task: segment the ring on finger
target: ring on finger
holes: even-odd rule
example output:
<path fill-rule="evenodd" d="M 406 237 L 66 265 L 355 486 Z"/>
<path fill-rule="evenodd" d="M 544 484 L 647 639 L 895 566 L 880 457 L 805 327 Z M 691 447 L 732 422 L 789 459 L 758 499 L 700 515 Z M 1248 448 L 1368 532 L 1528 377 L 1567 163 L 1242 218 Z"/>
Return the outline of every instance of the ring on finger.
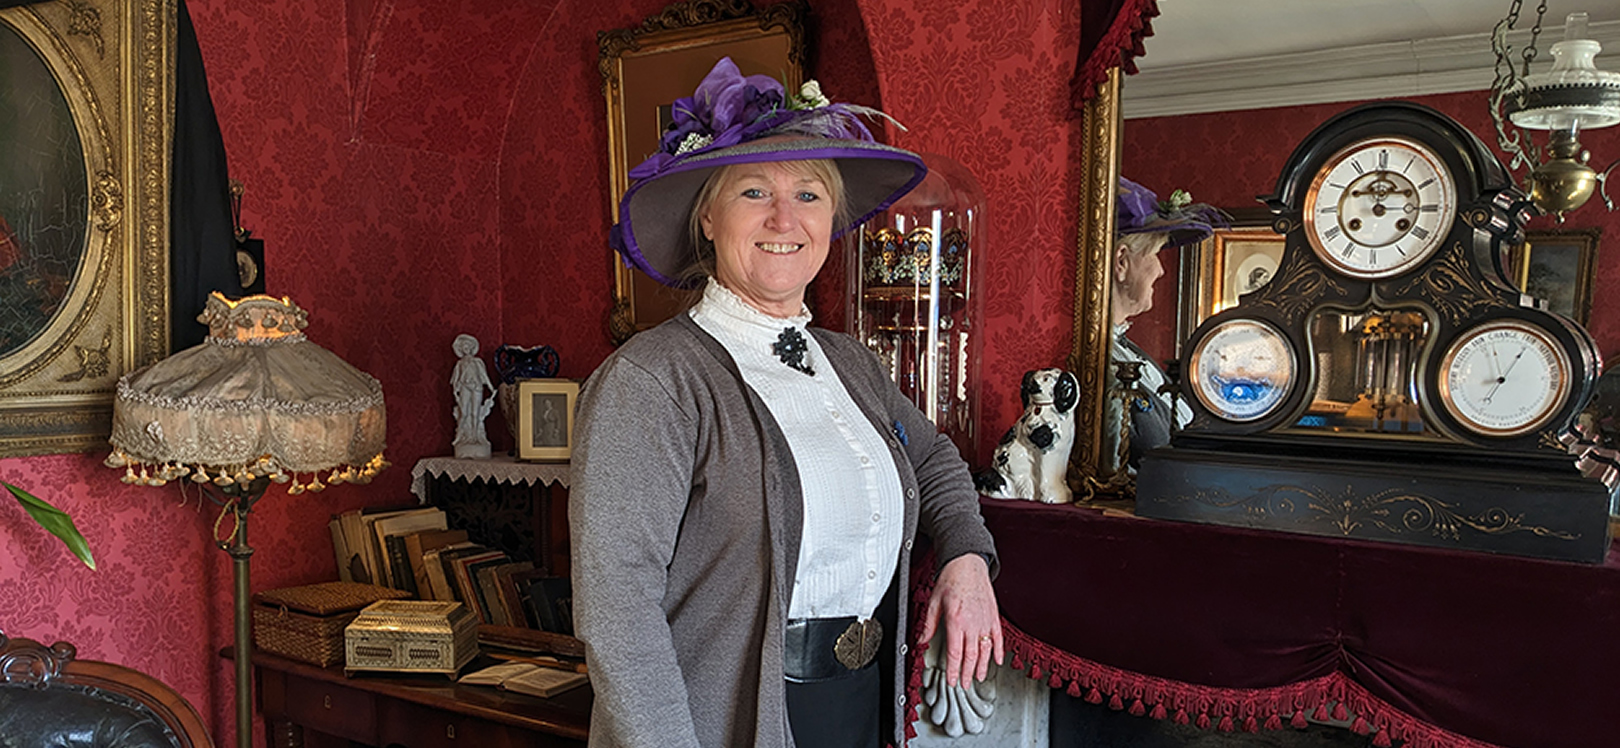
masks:
<path fill-rule="evenodd" d="M 990 644 L 993 640 L 991 636 L 987 634 L 979 636 L 978 641 L 982 644 Z"/>

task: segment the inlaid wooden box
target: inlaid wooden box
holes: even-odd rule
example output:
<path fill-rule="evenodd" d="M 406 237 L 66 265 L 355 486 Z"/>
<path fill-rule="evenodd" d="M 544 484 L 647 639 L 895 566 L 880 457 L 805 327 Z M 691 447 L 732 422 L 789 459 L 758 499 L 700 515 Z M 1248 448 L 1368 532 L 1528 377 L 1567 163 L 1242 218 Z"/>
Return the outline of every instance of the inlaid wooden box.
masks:
<path fill-rule="evenodd" d="M 477 655 L 477 619 L 460 602 L 388 600 L 368 605 L 345 630 L 346 672 L 371 671 L 437 673 L 455 677 L 459 670 Z"/>

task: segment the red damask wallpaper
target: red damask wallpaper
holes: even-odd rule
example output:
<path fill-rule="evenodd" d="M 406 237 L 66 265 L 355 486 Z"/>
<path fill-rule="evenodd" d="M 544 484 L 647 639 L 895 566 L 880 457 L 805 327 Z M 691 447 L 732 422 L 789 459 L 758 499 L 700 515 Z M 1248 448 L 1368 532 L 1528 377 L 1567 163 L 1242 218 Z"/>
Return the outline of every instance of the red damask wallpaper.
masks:
<path fill-rule="evenodd" d="M 311 312 L 310 337 L 381 380 L 389 403 L 391 469 L 368 487 L 341 486 L 317 495 L 271 495 L 253 515 L 254 590 L 335 578 L 326 519 L 352 507 L 409 502 L 409 471 L 417 459 L 448 451 L 450 341 L 462 331 L 479 337 L 486 356 L 500 343 L 551 344 L 561 355 L 563 377 L 585 377 L 611 350 L 604 327 L 610 293 L 605 137 L 595 31 L 630 26 L 663 7 L 666 0 L 537 0 L 527 3 L 384 0 L 189 1 L 234 174 L 247 184 L 243 223 L 266 241 L 269 291 L 290 296 Z M 1078 121 L 1069 116 L 1067 90 L 1079 34 L 1074 0 L 816 0 L 812 71 L 836 98 L 879 105 L 909 127 L 886 135 L 896 145 L 951 156 L 972 170 L 986 193 L 983 442 L 968 461 L 983 465 L 995 439 L 1017 413 L 1017 380 L 1026 369 L 1060 363 L 1068 352 L 1077 223 Z M 228 557 L 211 546 L 215 509 L 175 489 L 126 488 L 96 454 L 0 459 L 0 477 L 21 483 L 74 515 L 95 549 L 101 570 L 85 571 L 8 501 L 0 501 L 0 625 L 8 634 L 76 642 L 84 656 L 127 664 L 169 681 L 201 710 L 223 745 L 234 731 L 230 667 L 215 654 L 232 639 Z M 1276 165 L 1302 132 L 1337 107 L 1165 123 L 1155 142 L 1150 123 L 1126 125 L 1157 158 L 1127 172 L 1147 184 L 1185 186 L 1216 204 L 1235 204 L 1269 185 L 1277 167 L 1252 153 L 1277 147 Z M 836 327 L 840 320 L 837 284 L 822 284 L 816 295 L 823 320 Z M 1240 153 L 1262 187 L 1251 188 L 1249 172 L 1211 166 L 1208 153 Z M 490 433 L 503 448 L 499 419 L 490 420 Z"/>

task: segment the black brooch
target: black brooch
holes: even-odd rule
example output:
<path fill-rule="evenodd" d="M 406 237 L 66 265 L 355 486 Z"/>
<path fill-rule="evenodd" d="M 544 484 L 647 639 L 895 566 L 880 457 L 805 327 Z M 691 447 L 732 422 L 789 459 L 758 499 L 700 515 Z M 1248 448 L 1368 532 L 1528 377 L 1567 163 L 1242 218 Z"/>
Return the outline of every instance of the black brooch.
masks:
<path fill-rule="evenodd" d="M 772 350 L 783 363 L 794 369 L 813 376 L 815 372 L 805 363 L 804 358 L 807 348 L 806 341 L 796 328 L 787 326 L 779 336 L 777 341 L 772 344 Z"/>

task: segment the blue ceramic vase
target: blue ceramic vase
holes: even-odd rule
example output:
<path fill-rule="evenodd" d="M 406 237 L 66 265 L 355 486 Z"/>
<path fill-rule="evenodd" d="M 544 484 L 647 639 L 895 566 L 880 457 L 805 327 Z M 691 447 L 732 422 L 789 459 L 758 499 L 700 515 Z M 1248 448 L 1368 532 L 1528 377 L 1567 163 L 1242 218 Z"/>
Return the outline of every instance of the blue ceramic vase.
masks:
<path fill-rule="evenodd" d="M 518 421 L 517 400 L 518 382 L 527 379 L 543 379 L 555 377 L 560 364 L 558 355 L 554 349 L 545 345 L 526 348 L 513 345 L 501 345 L 494 353 L 492 359 L 498 378 L 497 403 L 515 443 L 517 437 Z"/>

